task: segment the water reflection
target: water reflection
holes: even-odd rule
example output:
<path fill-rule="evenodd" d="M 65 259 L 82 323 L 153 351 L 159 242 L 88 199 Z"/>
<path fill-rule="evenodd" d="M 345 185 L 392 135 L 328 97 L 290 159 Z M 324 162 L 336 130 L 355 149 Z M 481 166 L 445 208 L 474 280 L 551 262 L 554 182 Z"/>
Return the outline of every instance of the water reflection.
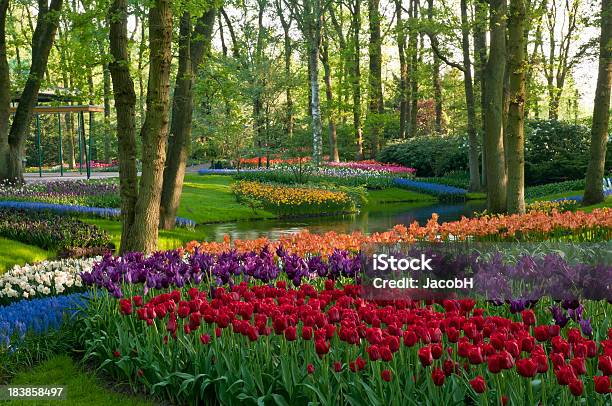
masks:
<path fill-rule="evenodd" d="M 471 217 L 475 211 L 482 211 L 485 207 L 484 201 L 456 204 L 422 204 L 406 203 L 386 204 L 375 208 L 362 210 L 359 214 L 329 217 L 314 217 L 298 219 L 285 219 L 250 221 L 216 224 L 211 224 L 200 226 L 196 230 L 202 232 L 202 239 L 220 241 L 224 235 L 228 235 L 233 239 L 252 239 L 264 236 L 273 239 L 278 238 L 281 234 L 294 233 L 307 229 L 315 233 L 323 233 L 329 231 L 335 231 L 339 233 L 350 233 L 357 230 L 366 233 L 385 231 L 397 224 L 409 225 L 415 220 L 422 224 L 431 218 L 431 213 L 438 213 L 440 222 L 457 220 L 462 216 Z"/>

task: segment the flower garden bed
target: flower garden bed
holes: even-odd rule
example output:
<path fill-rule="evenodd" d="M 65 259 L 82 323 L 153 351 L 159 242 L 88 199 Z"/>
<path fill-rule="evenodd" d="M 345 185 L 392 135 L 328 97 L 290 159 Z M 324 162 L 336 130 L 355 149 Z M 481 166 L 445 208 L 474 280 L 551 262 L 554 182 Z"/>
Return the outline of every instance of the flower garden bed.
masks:
<path fill-rule="evenodd" d="M 581 300 L 554 301 L 560 291 L 569 291 L 568 285 L 559 285 L 533 298 L 494 302 L 477 298 L 428 302 L 414 301 L 378 302 L 362 297 L 354 279 L 361 267 L 360 250 L 363 244 L 445 240 L 500 241 L 608 241 L 612 230 L 612 211 L 604 209 L 561 213 L 554 209 L 513 216 L 489 216 L 439 224 L 435 215 L 424 227 L 415 223 L 368 236 L 360 233 L 315 235 L 307 232 L 282 237 L 277 241 L 259 240 L 192 243 L 185 248 L 151 255 L 129 254 L 119 258 L 108 255 L 94 262 L 67 261 L 14 269 L 0 281 L 0 289 L 8 285 L 15 292 L 5 296 L 5 304 L 33 288 L 36 296 L 74 292 L 80 280 L 92 289 L 82 313 L 72 314 L 73 306 L 52 305 L 48 326 L 55 329 L 62 317 L 73 316 L 74 345 L 85 352 L 85 360 L 98 365 L 119 382 L 178 404 L 221 403 L 339 404 L 398 404 L 430 402 L 434 404 L 567 404 L 571 403 L 602 404 L 609 402 L 612 367 L 612 334 L 606 321 L 610 303 L 585 294 Z M 610 267 L 600 269 L 586 264 L 568 264 L 560 255 L 538 256 L 504 264 L 497 258 L 487 259 L 478 272 L 489 282 L 499 273 L 515 276 L 527 271 L 537 278 L 553 280 L 547 273 L 565 269 L 573 287 L 579 281 L 583 293 L 606 288 L 599 281 L 609 279 Z M 46 327 L 19 320 L 14 309 L 32 303 L 43 303 L 46 298 L 14 303 L 0 311 L 9 315 L 1 326 L 3 345 L 17 345 L 27 332 L 45 331 Z"/>
<path fill-rule="evenodd" d="M 108 181 L 65 180 L 40 183 L 33 183 L 25 185 L 16 186 L 10 185 L 0 185 L 0 201 L 20 201 L 50 203 L 64 205 L 102 207 L 115 208 L 120 207 L 119 187 L 116 182 Z"/>
<path fill-rule="evenodd" d="M 114 248 L 109 235 L 103 230 L 94 225 L 84 223 L 77 219 L 53 214 L 46 212 L 33 212 L 0 208 L 0 236 L 34 245 L 49 250 L 58 252 L 61 256 L 62 252 L 69 252 L 75 248 L 81 248 L 100 252 Z"/>
<path fill-rule="evenodd" d="M 345 191 L 310 187 L 293 187 L 253 181 L 238 181 L 232 185 L 232 189 L 239 202 L 244 202 L 255 207 L 258 203 L 265 209 L 273 212 L 281 216 L 311 215 L 326 215 L 352 212 L 356 211 L 356 203 L 352 196 Z"/>

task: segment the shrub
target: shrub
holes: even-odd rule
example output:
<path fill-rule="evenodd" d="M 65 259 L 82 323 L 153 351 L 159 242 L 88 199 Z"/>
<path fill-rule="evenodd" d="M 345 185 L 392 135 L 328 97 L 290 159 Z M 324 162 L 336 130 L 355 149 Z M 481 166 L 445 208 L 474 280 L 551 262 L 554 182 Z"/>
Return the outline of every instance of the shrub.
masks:
<path fill-rule="evenodd" d="M 435 176 L 441 176 L 446 173 L 455 170 L 463 170 L 467 169 L 467 139 L 463 136 L 430 136 L 428 137 L 418 137 L 399 144 L 395 144 L 385 147 L 380 153 L 377 160 L 386 163 L 396 163 L 416 169 L 416 173 L 420 176 L 430 177 Z"/>
<path fill-rule="evenodd" d="M 110 237 L 107 232 L 95 226 L 70 217 L 56 215 L 46 212 L 31 212 L 8 209 L 0 209 L 0 236 L 26 243 L 35 245 L 48 250 L 60 251 L 76 247 L 84 248 L 97 247 L 113 248 Z"/>

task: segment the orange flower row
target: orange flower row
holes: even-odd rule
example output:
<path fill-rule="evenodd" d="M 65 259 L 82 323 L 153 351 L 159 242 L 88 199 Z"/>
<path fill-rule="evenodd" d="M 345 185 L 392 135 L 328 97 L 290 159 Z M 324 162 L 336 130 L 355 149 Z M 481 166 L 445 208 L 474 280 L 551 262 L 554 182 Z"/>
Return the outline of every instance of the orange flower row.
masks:
<path fill-rule="evenodd" d="M 415 221 L 407 227 L 400 224 L 388 231 L 366 235 L 360 232 L 354 232 L 350 234 L 340 234 L 333 232 L 322 234 L 314 234 L 307 231 L 281 236 L 276 242 L 263 237 L 253 240 L 238 240 L 230 241 L 229 236 L 225 236 L 224 242 L 190 242 L 185 248 L 190 252 L 197 248 L 201 251 L 215 253 L 236 249 L 240 252 L 260 249 L 267 245 L 275 248 L 282 246 L 290 252 L 302 255 L 316 253 L 330 255 L 334 249 L 356 251 L 363 245 L 369 243 L 385 243 L 410 242 L 418 240 L 435 241 L 474 238 L 480 240 L 505 241 L 524 240 L 539 240 L 570 235 L 577 241 L 600 239 L 609 239 L 612 233 L 612 209 L 595 209 L 590 214 L 582 211 L 570 212 L 559 212 L 555 210 L 548 214 L 543 212 L 532 212 L 520 215 L 499 215 L 468 219 L 464 217 L 458 221 L 438 223 L 438 215 L 434 213 L 425 226 L 421 226 Z"/>

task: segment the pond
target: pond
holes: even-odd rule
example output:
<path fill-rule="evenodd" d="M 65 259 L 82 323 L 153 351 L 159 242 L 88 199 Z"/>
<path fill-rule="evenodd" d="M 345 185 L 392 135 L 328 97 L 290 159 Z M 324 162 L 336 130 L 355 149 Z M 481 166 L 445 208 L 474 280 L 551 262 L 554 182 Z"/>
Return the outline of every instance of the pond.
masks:
<path fill-rule="evenodd" d="M 221 241 L 225 235 L 229 235 L 232 239 L 253 239 L 263 236 L 273 239 L 278 238 L 281 234 L 294 233 L 307 229 L 315 233 L 324 233 L 330 231 L 335 231 L 339 233 L 350 233 L 354 231 L 360 231 L 366 234 L 388 230 L 398 223 L 408 225 L 416 220 L 423 226 L 431 217 L 432 213 L 438 213 L 440 222 L 458 220 L 463 216 L 471 217 L 475 211 L 483 211 L 487 204 L 483 201 L 447 204 L 443 203 L 429 204 L 402 203 L 386 204 L 377 207 L 363 209 L 360 213 L 351 215 L 318 217 L 247 221 L 203 225 L 196 228 L 204 234 L 206 240 L 212 240 Z"/>

